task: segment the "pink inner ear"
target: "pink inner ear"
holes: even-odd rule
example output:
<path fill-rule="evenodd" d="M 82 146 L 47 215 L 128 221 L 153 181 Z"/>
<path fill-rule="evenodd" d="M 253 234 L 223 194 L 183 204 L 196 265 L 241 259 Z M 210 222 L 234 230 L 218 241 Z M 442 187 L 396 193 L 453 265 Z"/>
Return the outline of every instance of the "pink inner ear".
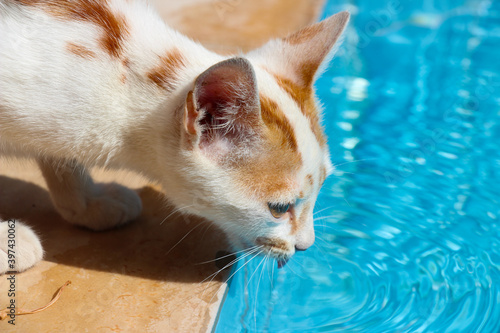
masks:
<path fill-rule="evenodd" d="M 251 124 L 259 114 L 259 103 L 254 71 L 249 61 L 243 58 L 232 58 L 212 66 L 199 76 L 195 82 L 194 97 L 194 104 L 199 112 L 197 122 L 201 127 L 201 144 L 211 143 L 215 140 L 224 138 L 228 142 L 235 143 L 242 131 L 248 131 Z"/>
<path fill-rule="evenodd" d="M 213 107 L 231 105 L 237 105 L 240 100 L 245 98 L 245 96 L 240 96 L 252 89 L 251 78 L 244 77 L 246 73 L 241 73 L 235 68 L 229 66 L 225 66 L 215 70 L 206 77 L 202 84 L 198 97 L 198 102 L 200 106 Z"/>
<path fill-rule="evenodd" d="M 233 58 L 217 64 L 211 67 L 199 76 L 195 85 L 195 94 L 197 106 L 212 114 L 217 117 L 220 113 L 235 112 L 234 108 L 243 106 L 253 100 L 258 100 L 258 96 L 253 69 L 250 63 L 245 58 Z"/>

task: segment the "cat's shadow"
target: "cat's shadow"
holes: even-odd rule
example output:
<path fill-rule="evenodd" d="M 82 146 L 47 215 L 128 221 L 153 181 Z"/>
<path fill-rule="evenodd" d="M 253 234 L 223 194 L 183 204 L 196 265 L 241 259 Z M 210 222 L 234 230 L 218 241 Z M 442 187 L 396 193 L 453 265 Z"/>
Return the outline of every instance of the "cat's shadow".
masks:
<path fill-rule="evenodd" d="M 154 280 L 184 282 L 200 282 L 216 271 L 214 260 L 217 251 L 225 249 L 227 243 L 221 231 L 206 221 L 191 217 L 187 218 L 173 212 L 174 207 L 168 207 L 163 195 L 150 186 L 137 190 L 143 202 L 143 213 L 138 219 L 122 227 L 103 232 L 95 232 L 71 225 L 63 220 L 54 210 L 48 192 L 42 187 L 22 180 L 0 176 L 0 216 L 5 219 L 16 219 L 32 226 L 40 236 L 45 252 L 44 259 L 50 262 L 81 268 L 135 276 Z M 214 279 L 220 281 L 225 277 L 220 274 Z M 206 264 L 199 264 L 207 261 L 212 261 Z"/>

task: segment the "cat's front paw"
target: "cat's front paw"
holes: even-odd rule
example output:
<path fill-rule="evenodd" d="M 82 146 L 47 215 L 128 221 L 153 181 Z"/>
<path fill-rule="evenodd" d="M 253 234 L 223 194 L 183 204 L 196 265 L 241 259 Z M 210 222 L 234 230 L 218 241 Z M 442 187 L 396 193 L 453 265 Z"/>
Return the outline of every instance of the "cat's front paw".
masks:
<path fill-rule="evenodd" d="M 8 271 L 22 272 L 33 266 L 43 258 L 43 249 L 37 235 L 26 225 L 18 221 L 8 220 L 10 221 L 0 222 L 0 274 L 3 274 Z"/>
<path fill-rule="evenodd" d="M 124 224 L 136 218 L 140 215 L 142 208 L 142 203 L 140 198 L 136 192 L 118 184 L 114 183 L 109 183 L 105 184 L 94 184 L 87 195 L 85 209 L 75 209 L 63 207 L 57 207 L 60 214 L 68 221 L 74 224 L 86 227 L 96 231 L 108 229 Z"/>

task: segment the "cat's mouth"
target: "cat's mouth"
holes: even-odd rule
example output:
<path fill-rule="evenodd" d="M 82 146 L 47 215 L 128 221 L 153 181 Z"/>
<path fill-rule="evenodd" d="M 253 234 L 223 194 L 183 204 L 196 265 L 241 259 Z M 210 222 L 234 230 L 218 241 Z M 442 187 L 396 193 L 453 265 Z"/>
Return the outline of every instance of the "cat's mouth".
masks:
<path fill-rule="evenodd" d="M 295 251 L 294 250 L 289 243 L 283 240 L 276 238 L 258 237 L 255 242 L 257 245 L 262 246 L 263 251 L 269 256 L 275 258 L 277 262 L 279 269 L 285 266 Z"/>

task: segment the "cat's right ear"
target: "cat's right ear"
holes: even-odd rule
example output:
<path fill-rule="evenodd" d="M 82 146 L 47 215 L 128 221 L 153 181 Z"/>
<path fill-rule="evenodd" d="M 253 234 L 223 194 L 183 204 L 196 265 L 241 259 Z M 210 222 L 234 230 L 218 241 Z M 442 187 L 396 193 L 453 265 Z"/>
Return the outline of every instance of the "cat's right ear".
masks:
<path fill-rule="evenodd" d="M 186 100 L 186 106 L 184 118 L 184 129 L 189 137 L 203 149 L 216 156 L 223 154 L 228 150 L 251 137 L 259 120 L 260 105 L 254 69 L 248 60 L 236 57 L 217 63 L 205 71 L 196 79 L 193 90 L 188 93 Z"/>

